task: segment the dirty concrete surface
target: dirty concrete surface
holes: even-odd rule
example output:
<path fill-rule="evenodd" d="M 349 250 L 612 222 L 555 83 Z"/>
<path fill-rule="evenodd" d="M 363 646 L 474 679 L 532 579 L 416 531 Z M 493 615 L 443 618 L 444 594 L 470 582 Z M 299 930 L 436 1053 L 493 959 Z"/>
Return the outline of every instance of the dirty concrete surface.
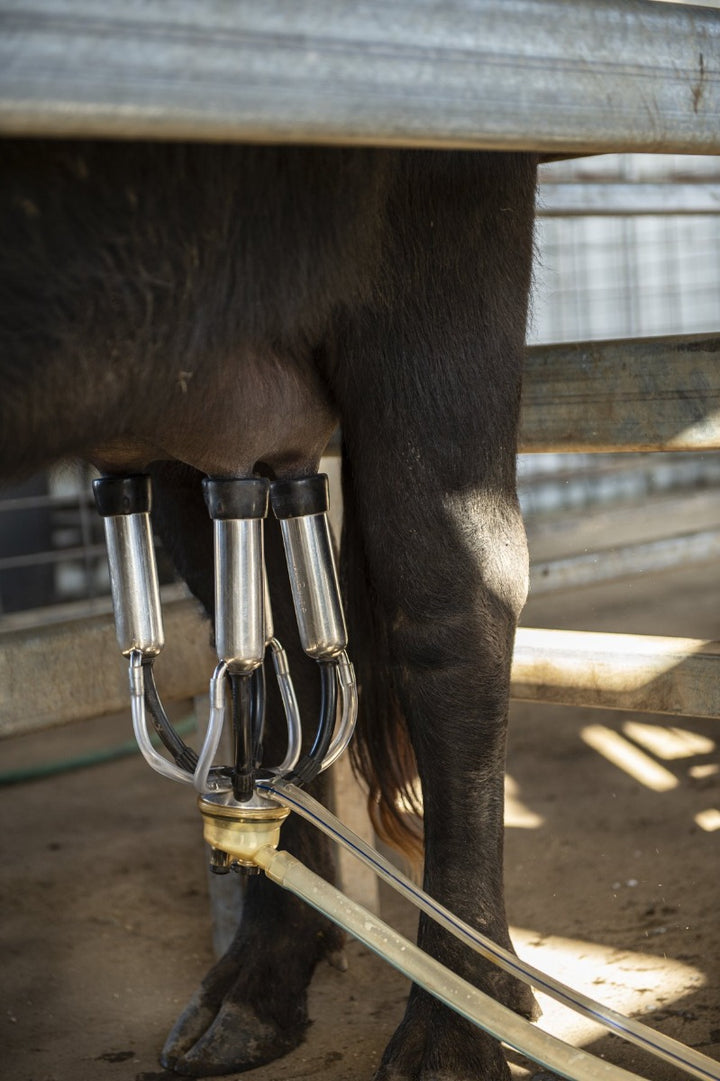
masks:
<path fill-rule="evenodd" d="M 506 850 L 508 911 L 518 949 L 527 959 L 612 1005 L 720 1059 L 720 928 L 717 921 L 720 856 L 718 722 L 514 704 L 509 753 L 509 800 Z M 16 1081 L 171 1081 L 157 1063 L 165 1033 L 213 959 L 204 861 L 198 817 L 189 791 L 156 776 L 137 757 L 0 789 L 2 931 L 0 997 L 0 1075 Z M 310 998 L 311 1025 L 304 1044 L 285 1059 L 246 1076 L 254 1081 L 369 1081 L 402 1010 L 408 983 L 377 958 L 351 942 L 346 974 L 324 965 L 317 973 Z M 717 565 L 708 565 L 531 599 L 523 621 L 528 625 L 720 638 Z M 0 749 L 3 770 L 121 743 L 130 733 L 128 716 L 5 741 Z M 543 1026 L 654 1081 L 674 1081 L 683 1075 L 544 1003 Z M 652 788 L 609 761 L 582 739 L 589 724 L 616 731 L 667 772 L 665 788 Z M 410 934 L 415 916 L 383 892 L 383 915 Z M 536 1071 L 512 1054 L 513 1077 L 528 1078 Z"/>

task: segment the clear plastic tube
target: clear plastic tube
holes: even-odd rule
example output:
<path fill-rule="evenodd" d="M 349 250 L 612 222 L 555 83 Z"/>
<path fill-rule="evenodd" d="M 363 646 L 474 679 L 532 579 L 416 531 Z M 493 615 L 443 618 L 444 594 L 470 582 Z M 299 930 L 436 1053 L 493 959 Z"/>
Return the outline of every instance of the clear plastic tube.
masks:
<path fill-rule="evenodd" d="M 225 719 L 225 687 L 224 683 L 228 665 L 222 660 L 216 667 L 210 682 L 210 690 L 209 694 L 210 708 L 208 723 L 203 744 L 198 757 L 198 762 L 192 779 L 195 788 L 201 795 L 206 793 L 210 787 L 210 771 L 219 746 Z"/>
<path fill-rule="evenodd" d="M 374 849 L 350 830 L 324 807 L 302 790 L 281 780 L 258 782 L 258 788 L 289 806 L 353 853 L 399 892 L 451 933 L 484 957 L 523 981 L 546 993 L 564 1005 L 600 1024 L 647 1051 L 704 1081 L 720 1081 L 720 1064 L 675 1040 L 615 1011 L 572 989 L 504 949 L 461 920 L 415 885 Z"/>
<path fill-rule="evenodd" d="M 224 680 L 227 673 L 227 665 L 221 661 L 216 668 L 210 684 L 210 713 L 205 738 L 199 757 L 193 780 L 196 790 L 202 794 L 208 791 L 231 787 L 230 782 L 214 783 L 211 774 L 212 764 L 218 749 L 226 716 Z M 288 744 L 286 754 L 276 771 L 284 772 L 293 768 L 299 759 L 301 748 L 301 724 L 299 710 L 285 652 L 279 640 L 273 637 L 269 643 L 276 675 L 286 718 L 288 734 Z"/>
<path fill-rule="evenodd" d="M 327 770 L 340 757 L 348 745 L 353 734 L 357 718 L 358 704 L 357 686 L 353 666 L 344 650 L 337 656 L 336 672 L 341 704 L 341 720 L 336 734 L 321 765 L 321 771 Z"/>
<path fill-rule="evenodd" d="M 287 750 L 284 758 L 277 768 L 277 772 L 282 773 L 292 770 L 298 762 L 300 756 L 302 735 L 300 713 L 290 673 L 286 654 L 284 649 L 277 638 L 272 637 L 269 642 L 272 654 L 273 663 L 287 721 L 288 741 Z"/>
<path fill-rule="evenodd" d="M 143 666 L 143 654 L 139 651 L 133 651 L 130 655 L 129 676 L 130 684 L 131 709 L 134 734 L 139 748 L 148 765 L 160 774 L 170 779 L 192 784 L 193 775 L 162 756 L 152 745 L 147 726 L 147 718 L 144 697 L 145 692 Z"/>
<path fill-rule="evenodd" d="M 538 1028 L 452 972 L 361 906 L 346 897 L 288 853 L 266 845 L 255 854 L 254 860 L 272 880 L 292 892 L 329 917 L 404 974 L 468 1020 L 553 1072 L 572 1081 L 643 1081 L 638 1076 L 568 1045 Z"/>

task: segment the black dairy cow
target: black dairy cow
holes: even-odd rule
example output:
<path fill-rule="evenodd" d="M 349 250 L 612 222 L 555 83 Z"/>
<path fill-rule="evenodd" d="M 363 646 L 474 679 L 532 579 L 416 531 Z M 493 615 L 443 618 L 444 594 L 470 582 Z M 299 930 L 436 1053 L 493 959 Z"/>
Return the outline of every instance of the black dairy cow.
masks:
<path fill-rule="evenodd" d="M 351 651 L 362 687 L 358 755 L 380 830 L 398 841 L 406 830 L 397 800 L 419 772 L 424 797 L 425 889 L 465 919 L 509 946 L 502 887 L 502 793 L 510 663 L 516 621 L 526 595 L 527 552 L 515 491 L 516 430 L 532 244 L 535 158 L 523 154 L 20 140 L 3 142 L 0 255 L 0 460 L 3 477 L 15 477 L 67 456 L 82 457 L 107 473 L 151 472 L 158 529 L 184 578 L 211 613 L 213 603 L 211 526 L 201 493 L 200 476 L 293 478 L 313 473 L 334 427 L 342 425 L 345 514 L 343 565 Z M 304 1037 L 307 986 L 316 962 L 338 947 L 338 935 L 326 921 L 260 876 L 249 881 L 243 920 L 230 951 L 210 972 L 167 1040 L 162 1063 L 184 1074 L 203 1075 L 248 1069 L 287 1052 Z M 377 1076 L 388 1081 L 496 1081 L 509 1075 L 498 1044 L 415 988 Z M 420 944 L 518 1012 L 532 1014 L 530 992 L 422 919 Z M 289 821 L 282 842 L 319 872 L 332 875 L 328 849 L 301 821 Z M 293 660 L 304 716 L 316 716 L 315 666 Z M 278 537 L 268 524 L 269 579 L 285 576 Z M 291 602 L 273 597 L 280 638 L 290 640 Z"/>

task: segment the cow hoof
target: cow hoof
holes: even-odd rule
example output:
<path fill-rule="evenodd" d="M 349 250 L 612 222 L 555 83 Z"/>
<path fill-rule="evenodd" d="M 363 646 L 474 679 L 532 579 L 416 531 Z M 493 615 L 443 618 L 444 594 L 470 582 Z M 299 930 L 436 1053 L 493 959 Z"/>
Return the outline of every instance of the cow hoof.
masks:
<path fill-rule="evenodd" d="M 303 1017 L 286 1029 L 269 1019 L 264 1019 L 248 1004 L 227 1000 L 215 1011 L 203 1001 L 202 992 L 196 992 L 171 1031 L 161 1054 L 161 1065 L 180 1074 L 199 1077 L 245 1071 L 267 1063 L 288 1053 L 302 1041 L 307 1025 L 303 1009 L 298 1011 Z"/>
<path fill-rule="evenodd" d="M 265 878 L 251 879 L 245 896 L 246 908 L 237 934 L 226 954 L 212 967 L 169 1034 L 161 1054 L 161 1065 L 182 1075 L 207 1076 L 241 1072 L 274 1061 L 296 1048 L 303 1040 L 307 1027 L 307 990 L 317 961 L 340 954 L 343 938 L 337 928 L 291 895 L 283 892 Z"/>
<path fill-rule="evenodd" d="M 438 1004 L 429 1004 L 419 1013 L 423 1016 L 409 1016 L 399 1027 L 386 1050 L 375 1081 L 510 1081 L 509 1069 L 499 1044 L 476 1027 Z"/>
<path fill-rule="evenodd" d="M 193 999 L 176 1024 L 167 1040 L 161 1056 L 162 1065 L 180 1074 L 200 1077 L 245 1071 L 269 1062 L 287 1053 L 301 1043 L 307 1024 L 301 1023 L 286 1031 L 270 1021 L 261 1019 L 250 1006 L 229 1002 L 224 1003 L 216 1015 Z"/>

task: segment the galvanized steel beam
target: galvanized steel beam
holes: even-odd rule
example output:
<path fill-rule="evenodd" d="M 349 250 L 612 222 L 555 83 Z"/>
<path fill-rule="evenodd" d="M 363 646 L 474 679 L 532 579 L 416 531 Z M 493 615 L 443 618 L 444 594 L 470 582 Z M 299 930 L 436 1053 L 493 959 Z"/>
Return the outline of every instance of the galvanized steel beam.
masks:
<path fill-rule="evenodd" d="M 513 661 L 511 695 L 516 699 L 577 706 L 720 719 L 720 643 L 701 640 L 524 628 L 518 632 Z"/>
<path fill-rule="evenodd" d="M 0 132 L 31 135 L 268 141 L 543 150 L 547 153 L 638 151 L 714 154 L 720 152 L 720 10 L 638 0 L 514 0 L 369 0 L 361 5 L 333 0 L 233 0 L 126 0 L 122 3 L 94 0 L 6 0 L 0 6 Z"/>

